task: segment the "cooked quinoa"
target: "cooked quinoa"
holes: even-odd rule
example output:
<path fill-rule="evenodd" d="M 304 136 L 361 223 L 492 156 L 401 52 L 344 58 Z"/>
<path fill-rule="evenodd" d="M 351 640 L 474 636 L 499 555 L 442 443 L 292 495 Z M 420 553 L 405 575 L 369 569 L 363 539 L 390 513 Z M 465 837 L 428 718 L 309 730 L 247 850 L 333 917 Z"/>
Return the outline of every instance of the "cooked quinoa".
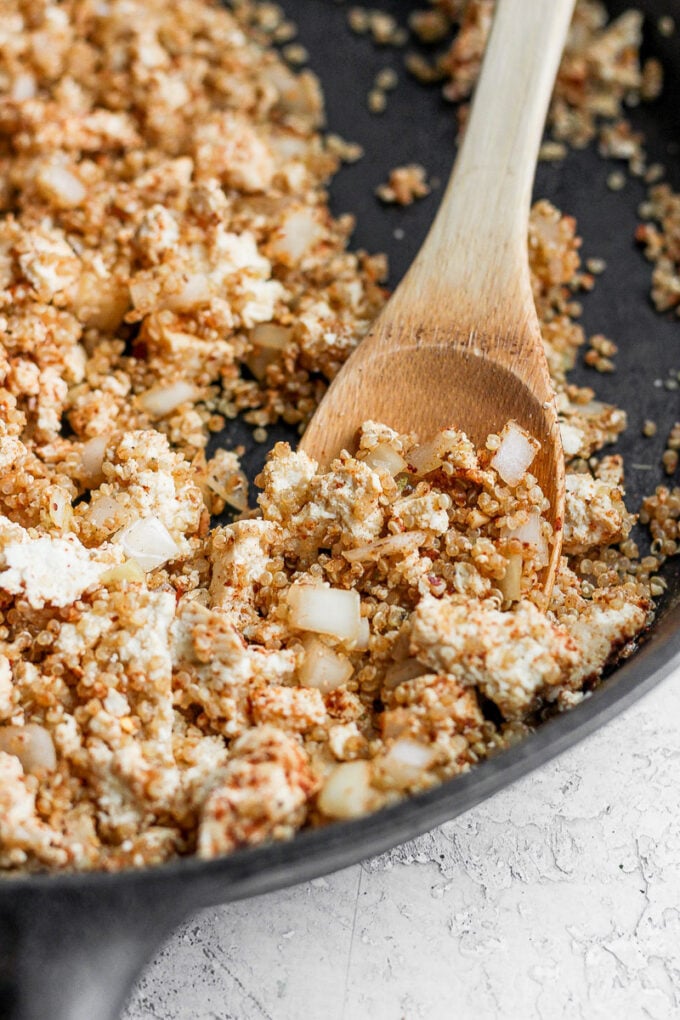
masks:
<path fill-rule="evenodd" d="M 208 435 L 239 412 L 259 430 L 279 419 L 302 426 L 383 303 L 384 258 L 346 251 L 350 219 L 330 217 L 324 186 L 342 158 L 357 158 L 356 146 L 320 134 L 323 101 L 314 75 L 289 69 L 267 44 L 295 34 L 274 5 L 238 6 L 235 15 L 202 0 L 0 1 L 0 324 L 3 364 L 0 427 L 0 864 L 6 871 L 137 867 L 195 851 L 206 858 L 339 818 L 352 818 L 459 774 L 526 733 L 544 714 L 577 704 L 610 661 L 631 651 L 664 587 L 657 569 L 679 547 L 680 493 L 661 488 L 642 507 L 654 539 L 651 556 L 639 557 L 625 503 L 621 457 L 595 455 L 625 428 L 625 413 L 566 379 L 584 339 L 575 295 L 595 282 L 581 267 L 575 221 L 543 200 L 532 209 L 528 245 L 533 290 L 558 401 L 567 469 L 564 555 L 548 608 L 540 585 L 552 538 L 545 497 L 530 470 L 536 443 L 511 422 L 479 450 L 455 427 L 430 438 L 396 434 L 386 423 L 366 422 L 354 451 L 347 451 L 323 474 L 305 454 L 278 443 L 259 477 L 258 508 L 247 511 L 247 483 L 234 450 L 204 458 Z M 351 22 L 381 43 L 401 39 L 394 22 L 353 8 Z M 412 20 L 422 38 L 440 38 L 442 16 Z M 228 505 L 244 513 L 233 524 L 210 528 L 210 517 Z M 599 336 L 590 347 L 602 359 L 616 350 Z M 455 70 L 464 96 L 468 78 Z"/>
<path fill-rule="evenodd" d="M 393 168 L 390 172 L 388 180 L 377 187 L 375 193 L 380 200 L 387 204 L 396 204 L 402 206 L 410 205 L 415 201 L 428 195 L 431 189 L 430 185 L 427 180 L 427 173 L 424 167 L 419 164 L 409 164 Z"/>
<path fill-rule="evenodd" d="M 656 308 L 661 312 L 673 310 L 680 316 L 680 194 L 675 192 L 666 184 L 659 184 L 650 188 L 648 199 L 641 205 L 640 214 L 646 220 L 637 227 L 636 238 L 644 247 L 645 256 L 654 264 L 652 279 L 651 297 Z"/>
<path fill-rule="evenodd" d="M 572 24 L 558 73 L 547 121 L 553 142 L 564 142 L 580 148 L 597 137 L 601 154 L 625 160 L 639 175 L 645 171 L 645 155 L 641 136 L 634 132 L 625 114 L 626 107 L 656 98 L 662 89 L 662 68 L 657 58 L 640 59 L 643 14 L 632 8 L 611 21 L 604 4 L 596 0 L 577 0 Z M 416 37 L 425 41 L 439 41 L 455 30 L 455 37 L 430 60 L 417 53 L 409 53 L 406 58 L 407 69 L 423 82 L 441 81 L 444 98 L 456 102 L 468 99 L 476 82 L 493 18 L 495 0 L 432 0 L 431 7 L 412 15 L 410 23 Z M 556 158 L 554 149 L 546 149 L 546 158 Z M 426 35 L 431 25 L 434 36 Z"/>

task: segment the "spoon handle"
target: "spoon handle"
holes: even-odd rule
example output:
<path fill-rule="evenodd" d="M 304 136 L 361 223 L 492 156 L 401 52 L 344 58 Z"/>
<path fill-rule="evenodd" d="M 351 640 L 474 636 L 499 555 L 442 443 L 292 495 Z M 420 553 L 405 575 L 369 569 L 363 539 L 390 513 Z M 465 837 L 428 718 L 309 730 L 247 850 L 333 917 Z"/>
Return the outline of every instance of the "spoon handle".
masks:
<path fill-rule="evenodd" d="M 450 306 L 458 326 L 469 307 L 471 329 L 521 313 L 527 300 L 532 308 L 526 251 L 527 227 L 534 173 L 548 106 L 574 6 L 574 0 L 497 0 L 495 16 L 465 135 L 443 201 L 423 247 L 394 296 L 398 304 L 407 300 L 409 307 L 436 308 L 441 312 Z"/>

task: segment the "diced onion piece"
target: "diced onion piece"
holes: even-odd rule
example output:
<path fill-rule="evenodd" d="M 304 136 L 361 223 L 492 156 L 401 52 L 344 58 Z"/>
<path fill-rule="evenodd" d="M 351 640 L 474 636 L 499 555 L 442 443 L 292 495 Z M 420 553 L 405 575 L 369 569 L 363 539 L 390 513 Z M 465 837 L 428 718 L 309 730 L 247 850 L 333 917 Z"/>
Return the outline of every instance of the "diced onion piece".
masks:
<path fill-rule="evenodd" d="M 129 581 L 132 582 L 139 582 L 144 580 L 144 572 L 136 560 L 132 559 L 128 559 L 122 564 L 117 565 L 113 567 L 100 576 L 100 582 L 105 585 Z"/>
<path fill-rule="evenodd" d="M 434 758 L 433 751 L 421 743 L 406 737 L 397 740 L 381 760 L 381 769 L 392 782 L 399 787 L 404 787 L 418 780 L 430 766 Z"/>
<path fill-rule="evenodd" d="M 166 307 L 175 311 L 190 311 L 199 306 L 209 303 L 213 295 L 213 291 L 209 277 L 201 272 L 188 276 L 180 290 L 164 294 L 164 302 Z"/>
<path fill-rule="evenodd" d="M 262 381 L 265 379 L 268 367 L 278 360 L 278 356 L 276 350 L 266 349 L 258 349 L 249 353 L 244 360 L 246 365 L 258 381 Z"/>
<path fill-rule="evenodd" d="M 522 558 L 521 553 L 512 553 L 507 558 L 507 565 L 504 577 L 498 582 L 498 586 L 504 597 L 505 601 L 510 602 L 518 601 L 521 596 Z"/>
<path fill-rule="evenodd" d="M 257 324 L 250 332 L 250 339 L 254 346 L 280 351 L 284 349 L 290 342 L 292 335 L 292 329 L 273 322 Z"/>
<path fill-rule="evenodd" d="M 177 547 L 172 537 L 163 523 L 157 517 L 152 516 L 137 520 L 125 528 L 116 535 L 116 540 L 122 547 L 126 555 L 134 559 L 144 571 L 150 571 L 173 559 L 178 553 Z"/>
<path fill-rule="evenodd" d="M 242 472 L 238 472 L 237 475 L 232 476 L 225 488 L 225 499 L 227 503 L 239 512 L 245 511 L 248 506 L 248 484 L 246 476 Z"/>
<path fill-rule="evenodd" d="M 268 142 L 275 151 L 287 160 L 304 157 L 307 151 L 307 146 L 304 139 L 291 133 L 286 134 L 279 134 L 273 135 L 268 138 Z"/>
<path fill-rule="evenodd" d="M 277 65 L 273 64 L 262 68 L 262 75 L 265 80 L 273 85 L 278 93 L 277 108 L 285 113 L 306 118 L 313 117 L 315 125 L 320 122 L 322 106 L 318 82 L 315 76 L 304 72 L 297 75 L 292 74 L 281 64 Z"/>
<path fill-rule="evenodd" d="M 24 726 L 6 725 L 0 727 L 0 751 L 15 756 L 20 760 L 25 773 L 35 773 L 41 771 L 53 772 L 56 768 L 57 760 L 53 741 L 49 732 L 42 726 L 35 724 L 28 724 Z"/>
<path fill-rule="evenodd" d="M 539 545 L 541 538 L 541 520 L 540 515 L 536 512 L 532 512 L 525 523 L 514 529 L 507 531 L 507 539 L 515 539 L 525 544 L 535 547 Z"/>
<path fill-rule="evenodd" d="M 364 461 L 369 467 L 375 470 L 384 470 L 395 476 L 407 468 L 407 461 L 392 447 L 386 443 L 380 443 L 374 449 L 369 452 Z"/>
<path fill-rule="evenodd" d="M 413 469 L 417 475 L 425 475 L 440 468 L 444 461 L 438 436 L 434 439 L 417 447 L 408 453 L 408 466 Z"/>
<path fill-rule="evenodd" d="M 394 447 L 390 447 L 387 443 L 378 443 L 364 459 L 364 463 L 373 468 L 374 471 L 388 471 L 393 477 L 403 471 L 405 471 L 408 466 L 401 454 L 397 452 Z"/>
<path fill-rule="evenodd" d="M 321 230 L 315 218 L 313 209 L 305 207 L 290 211 L 284 217 L 276 235 L 269 245 L 269 251 L 272 256 L 285 264 L 290 265 L 297 263 L 321 236 Z"/>
<path fill-rule="evenodd" d="M 141 276 L 132 279 L 129 285 L 129 294 L 134 308 L 142 308 L 151 307 L 158 298 L 158 286 L 146 277 Z"/>
<path fill-rule="evenodd" d="M 375 805 L 375 794 L 371 787 L 371 769 L 368 761 L 358 760 L 340 764 L 333 769 L 319 795 L 317 803 L 321 812 L 329 818 L 340 819 L 352 819 L 369 813 Z"/>
<path fill-rule="evenodd" d="M 382 556 L 389 556 L 412 551 L 426 542 L 426 533 L 419 531 L 410 531 L 389 536 L 355 548 L 343 551 L 342 556 L 351 563 L 369 560 L 376 560 Z"/>
<path fill-rule="evenodd" d="M 197 387 L 183 380 L 178 380 L 172 383 L 153 387 L 140 395 L 138 399 L 140 405 L 152 418 L 161 418 L 167 416 L 183 403 L 195 400 L 198 394 Z"/>
<path fill-rule="evenodd" d="M 99 435 L 92 438 L 85 443 L 81 452 L 81 461 L 86 482 L 90 487 L 94 487 L 103 478 L 103 461 L 108 440 L 108 435 Z"/>
<path fill-rule="evenodd" d="M 55 164 L 42 166 L 36 178 L 36 184 L 43 195 L 62 208 L 73 208 L 82 204 L 86 196 L 86 189 L 78 177 L 65 167 Z"/>
<path fill-rule="evenodd" d="M 207 476 L 206 483 L 207 487 L 237 511 L 242 512 L 248 508 L 248 480 L 244 473 L 237 469 L 230 472 L 223 477 L 218 472 L 219 468 L 214 468 Z"/>
<path fill-rule="evenodd" d="M 299 682 L 303 687 L 316 688 L 326 693 L 336 689 L 346 683 L 353 671 L 352 663 L 346 656 L 336 652 L 317 638 L 311 636 L 304 638 L 304 659 L 299 671 Z"/>
<path fill-rule="evenodd" d="M 473 444 L 465 435 L 454 428 L 446 428 L 439 432 L 430 440 L 417 447 L 408 453 L 407 457 L 409 469 L 414 471 L 419 476 L 426 475 L 440 468 L 447 461 L 455 468 L 466 470 L 475 470 L 478 466 L 477 456 Z"/>
<path fill-rule="evenodd" d="M 506 484 L 515 487 L 522 480 L 540 448 L 540 443 L 515 422 L 511 420 L 504 427 L 500 436 L 501 442 L 491 461 L 491 465 Z"/>
<path fill-rule="evenodd" d="M 345 642 L 355 642 L 360 636 L 360 598 L 357 591 L 298 584 L 290 588 L 287 599 L 290 610 L 290 622 L 292 626 L 302 630 L 329 635 Z"/>
<path fill-rule="evenodd" d="M 246 358 L 246 365 L 259 381 L 265 378 L 267 368 L 279 358 L 281 351 L 287 347 L 292 337 L 292 329 L 276 323 L 266 322 L 254 326 L 250 333 L 250 338 L 254 348 Z"/>
<path fill-rule="evenodd" d="M 37 92 L 36 81 L 33 75 L 27 72 L 20 72 L 14 78 L 9 95 L 11 99 L 18 102 L 22 102 L 34 98 Z"/>
<path fill-rule="evenodd" d="M 528 519 L 525 523 L 514 529 L 507 531 L 507 539 L 515 539 L 519 541 L 523 544 L 531 547 L 536 550 L 539 562 L 544 566 L 548 561 L 548 546 L 542 531 L 541 525 L 542 523 L 540 514 L 535 511 L 530 514 Z"/>
<path fill-rule="evenodd" d="M 359 623 L 359 635 L 354 644 L 354 649 L 362 651 L 369 649 L 370 633 L 370 626 L 368 618 L 361 617 Z"/>
<path fill-rule="evenodd" d="M 90 503 L 86 516 L 88 523 L 97 529 L 106 528 L 110 533 L 121 527 L 125 520 L 126 511 L 114 497 L 103 494 L 98 496 Z"/>
<path fill-rule="evenodd" d="M 393 689 L 405 682 L 427 673 L 428 668 L 415 659 L 407 659 L 392 665 L 387 669 L 384 680 L 384 686 L 388 689 Z"/>
<path fill-rule="evenodd" d="M 58 486 L 56 486 L 51 489 L 49 496 L 49 515 L 53 523 L 59 528 L 64 529 L 68 527 L 73 516 L 71 497 L 68 491 Z"/>

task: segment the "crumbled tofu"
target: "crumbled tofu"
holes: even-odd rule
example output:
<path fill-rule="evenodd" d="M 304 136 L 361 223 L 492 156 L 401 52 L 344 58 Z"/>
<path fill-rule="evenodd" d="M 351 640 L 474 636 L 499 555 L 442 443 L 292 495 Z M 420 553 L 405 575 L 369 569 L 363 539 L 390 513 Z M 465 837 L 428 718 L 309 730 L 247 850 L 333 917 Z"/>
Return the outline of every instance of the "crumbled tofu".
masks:
<path fill-rule="evenodd" d="M 650 188 L 648 199 L 639 209 L 644 220 L 637 229 L 636 239 L 644 248 L 645 255 L 654 265 L 651 294 L 655 307 L 662 313 L 674 308 L 676 314 L 680 315 L 680 248 L 678 242 L 680 235 L 680 194 L 666 184 L 656 184 Z"/>
<path fill-rule="evenodd" d="M 583 609 L 577 619 L 566 626 L 578 647 L 578 664 L 569 677 L 569 684 L 575 688 L 581 687 L 585 681 L 598 678 L 606 664 L 613 659 L 620 650 L 640 633 L 649 620 L 650 602 L 641 598 L 638 603 L 624 602 L 609 593 L 604 593 Z M 607 604 L 608 597 L 612 601 L 612 605 Z"/>
<path fill-rule="evenodd" d="M 508 719 L 522 718 L 539 698 L 564 681 L 578 661 L 578 648 L 563 629 L 555 625 L 530 602 L 521 603 L 509 612 L 501 612 L 491 605 L 425 597 L 413 615 L 412 652 L 433 668 L 453 675 L 464 685 L 474 685 L 487 697 L 494 702 Z"/>
<path fill-rule="evenodd" d="M 660 71 L 655 60 L 643 62 L 640 56 L 642 36 L 642 13 L 636 10 L 629 10 L 610 21 L 601 5 L 594 0 L 580 0 L 576 5 L 572 25 L 558 73 L 547 122 L 554 140 L 581 147 L 597 135 L 604 147 L 609 133 L 623 123 L 626 136 L 631 135 L 624 117 L 626 107 L 642 100 L 653 99 L 660 89 Z M 437 59 L 434 79 L 443 79 L 443 95 L 452 102 L 467 99 L 474 88 L 491 26 L 495 0 L 463 0 L 463 2 L 437 8 L 446 17 L 448 29 L 458 29 L 448 51 Z M 639 158 L 642 146 L 639 136 L 632 151 L 626 150 L 626 156 Z"/>
<path fill-rule="evenodd" d="M 240 845 L 258 843 L 268 838 L 281 838 L 299 826 L 304 818 L 309 796 L 318 786 L 305 753 L 295 739 L 268 725 L 263 725 L 235 742 L 229 761 L 206 800 L 202 812 L 198 836 L 198 854 L 208 858 L 232 850 Z"/>
<path fill-rule="evenodd" d="M 566 475 L 565 517 L 563 543 L 564 552 L 572 554 L 585 552 L 594 545 L 600 546 L 613 544 L 627 538 L 634 520 L 626 510 L 623 500 L 623 494 L 618 481 L 613 484 L 585 473 L 571 474 Z"/>
<path fill-rule="evenodd" d="M 58 608 L 72 604 L 89 588 L 97 584 L 101 576 L 113 562 L 98 560 L 72 536 L 61 538 L 43 535 L 4 545 L 2 552 L 2 570 L 0 574 L 0 590 L 24 597 L 33 608 L 40 609 L 48 604 Z"/>

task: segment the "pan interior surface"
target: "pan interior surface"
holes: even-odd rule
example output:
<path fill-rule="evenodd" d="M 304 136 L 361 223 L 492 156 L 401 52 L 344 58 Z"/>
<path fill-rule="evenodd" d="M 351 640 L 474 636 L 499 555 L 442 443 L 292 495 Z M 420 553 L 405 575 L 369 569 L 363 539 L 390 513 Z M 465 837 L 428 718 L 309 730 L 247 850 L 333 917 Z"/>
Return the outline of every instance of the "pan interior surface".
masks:
<path fill-rule="evenodd" d="M 455 110 L 441 98 L 438 86 L 422 86 L 403 71 L 403 50 L 377 48 L 348 30 L 346 6 L 312 0 L 283 0 L 284 13 L 294 21 L 325 93 L 328 129 L 363 146 L 364 158 L 342 169 L 330 186 L 333 213 L 351 212 L 357 219 L 351 247 L 388 252 L 391 287 L 399 281 L 424 239 L 452 164 L 455 147 Z M 469 808 L 577 741 L 617 714 L 671 670 L 680 655 L 680 560 L 663 568 L 669 589 L 660 603 L 657 618 L 640 651 L 607 677 L 596 691 L 572 712 L 547 722 L 521 744 L 436 789 L 367 818 L 301 834 L 291 842 L 242 851 L 216 861 L 181 860 L 144 872 L 7 878 L 0 885 L 0 894 L 20 886 L 100 886 L 128 882 L 134 884 L 192 881 L 197 902 L 213 902 L 264 891 L 310 878 L 383 850 Z M 563 162 L 539 164 L 535 193 L 577 219 L 583 256 L 603 258 L 608 266 L 591 293 L 583 297 L 583 323 L 587 334 L 604 333 L 620 346 L 613 375 L 599 375 L 579 363 L 569 378 L 580 386 L 594 385 L 598 398 L 624 408 L 628 415 L 628 428 L 611 452 L 622 453 L 626 466 L 627 505 L 634 510 L 656 485 L 669 481 L 661 470 L 661 457 L 670 428 L 680 416 L 677 395 L 658 384 L 680 370 L 680 321 L 671 312 L 661 316 L 649 303 L 651 267 L 633 240 L 647 186 L 628 175 L 623 190 L 612 191 L 606 182 L 617 164 L 599 157 L 592 144 L 586 150 L 570 150 Z M 669 185 L 680 188 L 680 153 L 672 146 L 680 137 L 680 46 L 677 38 L 665 38 L 656 27 L 660 16 L 672 13 L 672 3 L 647 1 L 637 5 L 648 15 L 647 48 L 662 59 L 667 76 L 660 101 L 629 111 L 633 126 L 645 132 L 650 160 L 664 164 Z M 407 208 L 380 206 L 373 193 L 395 165 L 423 163 L 431 180 L 439 183 L 428 197 Z M 260 470 L 267 448 L 253 441 L 251 429 L 236 420 L 211 440 L 211 447 L 245 445 L 244 466 L 251 479 Z M 378 70 L 392 66 L 399 75 L 398 87 L 389 97 L 385 114 L 371 115 L 365 99 Z M 269 429 L 268 447 L 281 439 L 296 442 L 294 430 L 278 426 Z M 412 5 L 394 0 L 380 5 L 404 22 Z M 648 418 L 658 423 L 657 436 L 644 438 L 641 425 Z M 617 0 L 607 5 L 613 15 L 626 6 Z"/>

